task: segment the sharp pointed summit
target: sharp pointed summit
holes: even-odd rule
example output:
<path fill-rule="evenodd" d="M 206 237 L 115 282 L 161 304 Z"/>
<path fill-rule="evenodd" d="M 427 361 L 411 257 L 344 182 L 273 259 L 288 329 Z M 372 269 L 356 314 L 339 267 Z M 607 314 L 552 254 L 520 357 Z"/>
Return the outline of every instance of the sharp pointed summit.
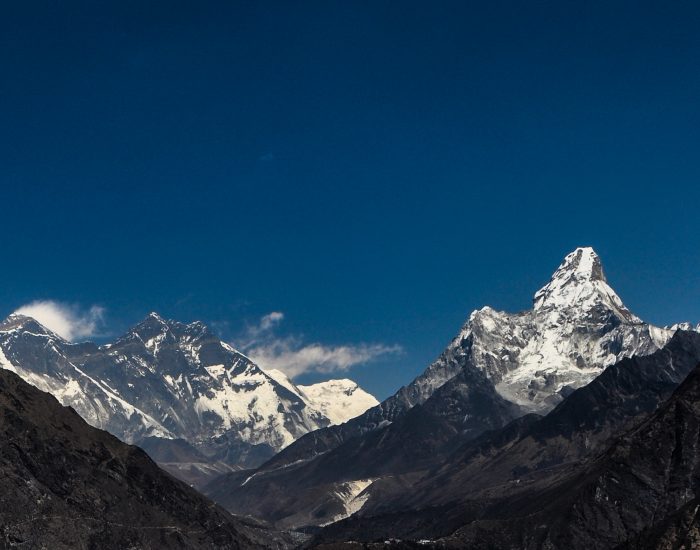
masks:
<path fill-rule="evenodd" d="M 147 316 L 133 327 L 132 330 L 133 331 L 146 328 L 152 328 L 169 327 L 170 323 L 162 317 L 156 312 L 150 312 Z"/>
<path fill-rule="evenodd" d="M 566 256 L 547 284 L 536 293 L 533 300 L 533 309 L 537 312 L 553 311 L 566 312 L 578 318 L 597 318 L 606 323 L 611 315 L 620 322 L 641 323 L 642 321 L 628 310 L 613 289 L 608 285 L 599 256 L 591 247 L 582 247 L 575 250 Z"/>
<path fill-rule="evenodd" d="M 599 255 L 595 251 L 592 247 L 579 247 L 565 257 L 564 260 L 555 273 L 552 279 L 564 277 L 575 278 L 589 280 L 597 280 L 606 281 Z"/>
<path fill-rule="evenodd" d="M 534 300 L 537 307 L 539 297 L 559 293 L 569 287 L 585 285 L 607 284 L 600 258 L 592 247 L 579 247 L 567 255 L 552 276 L 548 283 L 536 293 Z"/>

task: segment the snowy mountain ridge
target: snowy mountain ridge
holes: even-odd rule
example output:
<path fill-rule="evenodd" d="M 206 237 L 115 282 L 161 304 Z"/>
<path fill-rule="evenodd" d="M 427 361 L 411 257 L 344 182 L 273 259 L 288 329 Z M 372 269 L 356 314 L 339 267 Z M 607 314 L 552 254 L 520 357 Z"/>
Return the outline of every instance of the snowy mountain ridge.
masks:
<path fill-rule="evenodd" d="M 201 321 L 188 324 L 165 320 L 152 312 L 141 322 L 113 343 L 100 346 L 91 343 L 75 344 L 68 342 L 29 317 L 14 314 L 0 324 L 0 367 L 11 370 L 33 385 L 56 396 L 62 404 L 71 406 L 93 426 L 107 430 L 128 443 L 138 443 L 148 438 L 183 440 L 206 459 L 231 467 L 253 466 L 288 445 L 305 433 L 338 422 L 342 422 L 376 404 L 376 400 L 357 386 L 348 394 L 349 381 L 341 381 L 339 387 L 327 382 L 301 389 L 281 374 L 270 375 L 241 353 L 219 339 Z M 330 410 L 328 400 L 335 404 Z"/>
<path fill-rule="evenodd" d="M 348 417 L 354 418 L 379 403 L 375 397 L 365 391 L 354 381 L 347 379 L 334 379 L 307 386 L 299 386 L 299 388 L 315 407 L 319 410 L 331 421 L 331 425 L 337 425 L 347 421 Z"/>
<path fill-rule="evenodd" d="M 661 328 L 647 324 L 630 312 L 616 293 L 607 283 L 599 256 L 589 246 L 575 250 L 566 256 L 547 284 L 534 294 L 532 310 L 513 314 L 497 311 L 489 307 L 474 311 L 460 333 L 448 348 L 462 348 L 467 342 L 473 366 L 482 371 L 494 384 L 502 396 L 532 412 L 547 412 L 573 390 L 590 382 L 608 366 L 625 357 L 649 354 L 663 346 L 679 327 Z"/>
<path fill-rule="evenodd" d="M 687 322 L 663 328 L 646 323 L 630 312 L 607 282 L 599 256 L 591 247 L 580 247 L 566 255 L 547 283 L 534 293 L 532 309 L 513 313 L 499 311 L 487 306 L 472 312 L 455 337 L 421 375 L 376 406 L 344 425 L 325 428 L 310 438 L 303 438 L 282 452 L 266 467 L 276 468 L 297 460 L 309 460 L 334 448 L 343 442 L 393 423 L 416 405 L 425 403 L 437 392 L 466 389 L 460 375 L 466 372 L 468 379 L 483 375 L 500 397 L 518 406 L 523 414 L 529 412 L 545 413 L 553 408 L 569 393 L 591 381 L 608 366 L 625 357 L 649 354 L 663 346 L 678 329 L 693 329 Z M 473 404 L 461 403 L 467 416 Z"/>
<path fill-rule="evenodd" d="M 372 417 L 367 426 L 376 426 L 427 400 L 434 392 L 466 368 L 479 370 L 492 382 L 503 397 L 531 412 L 545 412 L 551 409 L 569 392 L 589 382 L 607 367 L 623 357 L 649 354 L 664 345 L 679 328 L 690 328 L 688 323 L 661 328 L 646 323 L 630 312 L 607 282 L 599 256 L 591 247 L 580 247 L 568 254 L 546 284 L 534 294 L 532 309 L 514 313 L 499 311 L 487 306 L 472 312 L 458 333 L 441 354 L 423 373 L 380 405 L 379 409 L 366 413 Z"/>
<path fill-rule="evenodd" d="M 123 439 L 132 442 L 137 435 L 170 438 L 174 435 L 158 421 L 121 398 L 109 385 L 90 376 L 71 361 L 65 351 L 77 346 L 68 342 L 33 319 L 22 315 L 13 314 L 0 324 L 0 367 L 14 372 L 36 387 L 55 396 L 63 404 L 73 406 L 89 424 L 109 431 L 117 430 L 118 418 L 129 419 L 130 426 L 121 430 Z"/>
<path fill-rule="evenodd" d="M 608 367 L 627 357 L 649 355 L 667 344 L 678 329 L 689 328 L 688 323 L 660 329 L 634 316 L 607 282 L 599 256 L 588 246 L 568 253 L 547 283 L 534 294 L 532 309 L 510 314 L 487 306 L 471 313 L 455 338 L 422 374 L 383 402 L 343 425 L 326 427 L 294 442 L 251 474 L 243 485 L 237 476 L 223 476 L 207 487 L 207 494 L 235 513 L 248 513 L 288 529 L 303 525 L 324 525 L 360 511 L 384 487 L 393 485 L 404 475 L 410 487 L 411 472 L 421 477 L 436 457 L 447 458 L 453 450 L 487 432 L 503 428 L 529 412 L 548 413 L 575 390 L 589 383 Z M 359 493 L 349 489 L 364 481 Z"/>

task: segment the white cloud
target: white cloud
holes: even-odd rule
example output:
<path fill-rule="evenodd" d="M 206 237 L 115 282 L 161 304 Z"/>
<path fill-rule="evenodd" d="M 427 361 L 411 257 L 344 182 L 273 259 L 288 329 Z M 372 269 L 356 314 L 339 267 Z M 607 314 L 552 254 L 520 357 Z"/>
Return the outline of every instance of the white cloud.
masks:
<path fill-rule="evenodd" d="M 253 347 L 261 341 L 269 339 L 271 333 L 281 322 L 284 318 L 284 313 L 277 311 L 273 311 L 261 317 L 256 324 L 247 326 L 245 333 L 239 340 L 238 347 L 243 350 Z"/>
<path fill-rule="evenodd" d="M 91 306 L 88 310 L 83 310 L 76 306 L 49 300 L 38 300 L 22 306 L 15 311 L 15 313 L 25 315 L 33 318 L 46 327 L 69 341 L 88 338 L 97 334 L 102 325 L 105 309 L 96 305 Z"/>
<path fill-rule="evenodd" d="M 261 318 L 258 324 L 248 327 L 246 334 L 237 345 L 254 361 L 264 369 L 277 369 L 292 377 L 308 372 L 316 372 L 329 373 L 347 370 L 354 366 L 367 363 L 383 355 L 399 353 L 403 350 L 397 345 L 372 344 L 360 343 L 361 344 L 330 346 L 318 343 L 304 344 L 299 337 L 288 337 L 280 338 L 275 336 L 274 330 L 284 318 L 284 314 L 280 312 L 271 312 Z"/>
<path fill-rule="evenodd" d="M 263 316 L 260 321 L 259 326 L 260 331 L 266 331 L 271 329 L 278 325 L 284 318 L 284 313 L 275 311 L 270 313 Z"/>
<path fill-rule="evenodd" d="M 354 366 L 367 363 L 383 355 L 402 352 L 400 346 L 389 346 L 381 344 L 367 344 L 332 346 L 327 346 L 316 343 L 301 345 L 295 339 L 289 338 L 254 347 L 246 352 L 253 360 L 264 369 L 277 369 L 292 377 L 311 371 L 329 373 L 340 371 L 345 371 Z"/>

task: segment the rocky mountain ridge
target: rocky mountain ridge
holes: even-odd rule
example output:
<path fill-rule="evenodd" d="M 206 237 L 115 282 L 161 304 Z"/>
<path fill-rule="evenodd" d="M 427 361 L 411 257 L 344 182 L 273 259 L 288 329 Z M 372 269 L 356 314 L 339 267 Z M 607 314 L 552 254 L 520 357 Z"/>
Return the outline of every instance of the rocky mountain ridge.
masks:
<path fill-rule="evenodd" d="M 648 356 L 628 358 L 611 367 L 589 384 L 575 391 L 545 417 L 531 414 L 465 443 L 423 471 L 415 471 L 401 477 L 388 478 L 372 484 L 363 495 L 365 504 L 354 517 L 329 527 L 321 533 L 319 540 L 372 540 L 383 537 L 422 539 L 447 538 L 458 529 L 469 536 L 469 544 L 479 548 L 475 540 L 483 538 L 484 547 L 519 547 L 516 538 L 497 539 L 494 533 L 531 529 L 523 539 L 540 541 L 524 548 L 612 547 L 630 535 L 617 532 L 618 541 L 600 546 L 591 541 L 603 525 L 580 529 L 574 540 L 562 541 L 574 524 L 560 509 L 565 503 L 576 506 L 588 496 L 571 496 L 570 480 L 585 479 L 591 463 L 608 454 L 611 447 L 618 444 L 618 438 L 629 431 L 640 432 L 639 428 L 681 385 L 685 386 L 700 362 L 700 333 L 681 331 L 664 348 Z M 640 462 L 655 460 L 657 453 L 636 456 Z M 543 525 L 548 525 L 548 535 L 542 537 Z M 582 523 L 593 516 L 585 515 L 578 518 Z"/>
<path fill-rule="evenodd" d="M 159 452 L 172 456 L 172 447 L 191 447 L 188 457 L 180 451 L 181 463 L 167 461 L 171 471 L 193 482 L 210 474 L 258 464 L 306 433 L 344 420 L 376 402 L 371 396 L 348 380 L 336 387 L 325 384 L 300 389 L 280 373 L 272 377 L 244 355 L 219 339 L 202 323 L 185 324 L 164 319 L 152 312 L 148 317 L 113 343 L 100 346 L 91 343 L 71 344 L 30 317 L 12 315 L 0 325 L 0 366 L 16 373 L 42 390 L 52 393 L 65 405 L 70 405 L 92 425 L 109 431 L 128 443 L 142 443 L 160 461 Z M 324 394 L 317 406 L 313 399 L 317 390 Z M 330 399 L 334 404 L 330 417 L 325 413 Z"/>
<path fill-rule="evenodd" d="M 580 248 L 567 255 L 546 285 L 535 293 L 532 310 L 513 314 L 486 308 L 473 312 L 453 341 L 425 372 L 390 398 L 345 424 L 324 428 L 307 434 L 269 460 L 244 480 L 234 476 L 223 477 L 210 487 L 210 494 L 234 512 L 245 510 L 284 526 L 321 525 L 352 510 L 342 495 L 344 486 L 368 479 L 378 480 L 423 468 L 415 450 L 424 449 L 437 460 L 450 453 L 452 449 L 488 430 L 498 429 L 528 413 L 546 414 L 578 388 L 592 381 L 609 366 L 627 357 L 649 355 L 666 344 L 679 327 L 659 328 L 645 323 L 630 312 L 608 284 L 598 255 L 590 248 Z M 371 486 L 363 488 L 363 493 L 371 493 Z"/>

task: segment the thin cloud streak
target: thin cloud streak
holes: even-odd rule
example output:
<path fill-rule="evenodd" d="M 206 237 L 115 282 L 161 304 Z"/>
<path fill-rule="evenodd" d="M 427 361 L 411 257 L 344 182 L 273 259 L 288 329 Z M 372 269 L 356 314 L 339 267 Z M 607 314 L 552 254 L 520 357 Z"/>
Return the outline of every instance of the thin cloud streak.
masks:
<path fill-rule="evenodd" d="M 278 337 L 274 332 L 285 317 L 283 313 L 275 311 L 263 316 L 256 325 L 249 326 L 245 334 L 238 343 L 239 347 L 254 361 L 264 369 L 277 369 L 292 378 L 308 372 L 331 373 L 346 371 L 355 366 L 368 363 L 384 355 L 402 353 L 402 348 L 397 345 L 373 344 L 364 343 L 333 346 L 316 343 L 305 344 L 300 337 Z"/>
<path fill-rule="evenodd" d="M 370 362 L 383 355 L 400 353 L 402 349 L 397 345 L 389 346 L 381 344 L 367 344 L 332 346 L 327 346 L 316 343 L 301 346 L 295 338 L 287 338 L 250 349 L 246 352 L 255 362 L 265 369 L 277 369 L 292 377 L 308 372 L 332 373 L 346 371 L 352 367 Z"/>

